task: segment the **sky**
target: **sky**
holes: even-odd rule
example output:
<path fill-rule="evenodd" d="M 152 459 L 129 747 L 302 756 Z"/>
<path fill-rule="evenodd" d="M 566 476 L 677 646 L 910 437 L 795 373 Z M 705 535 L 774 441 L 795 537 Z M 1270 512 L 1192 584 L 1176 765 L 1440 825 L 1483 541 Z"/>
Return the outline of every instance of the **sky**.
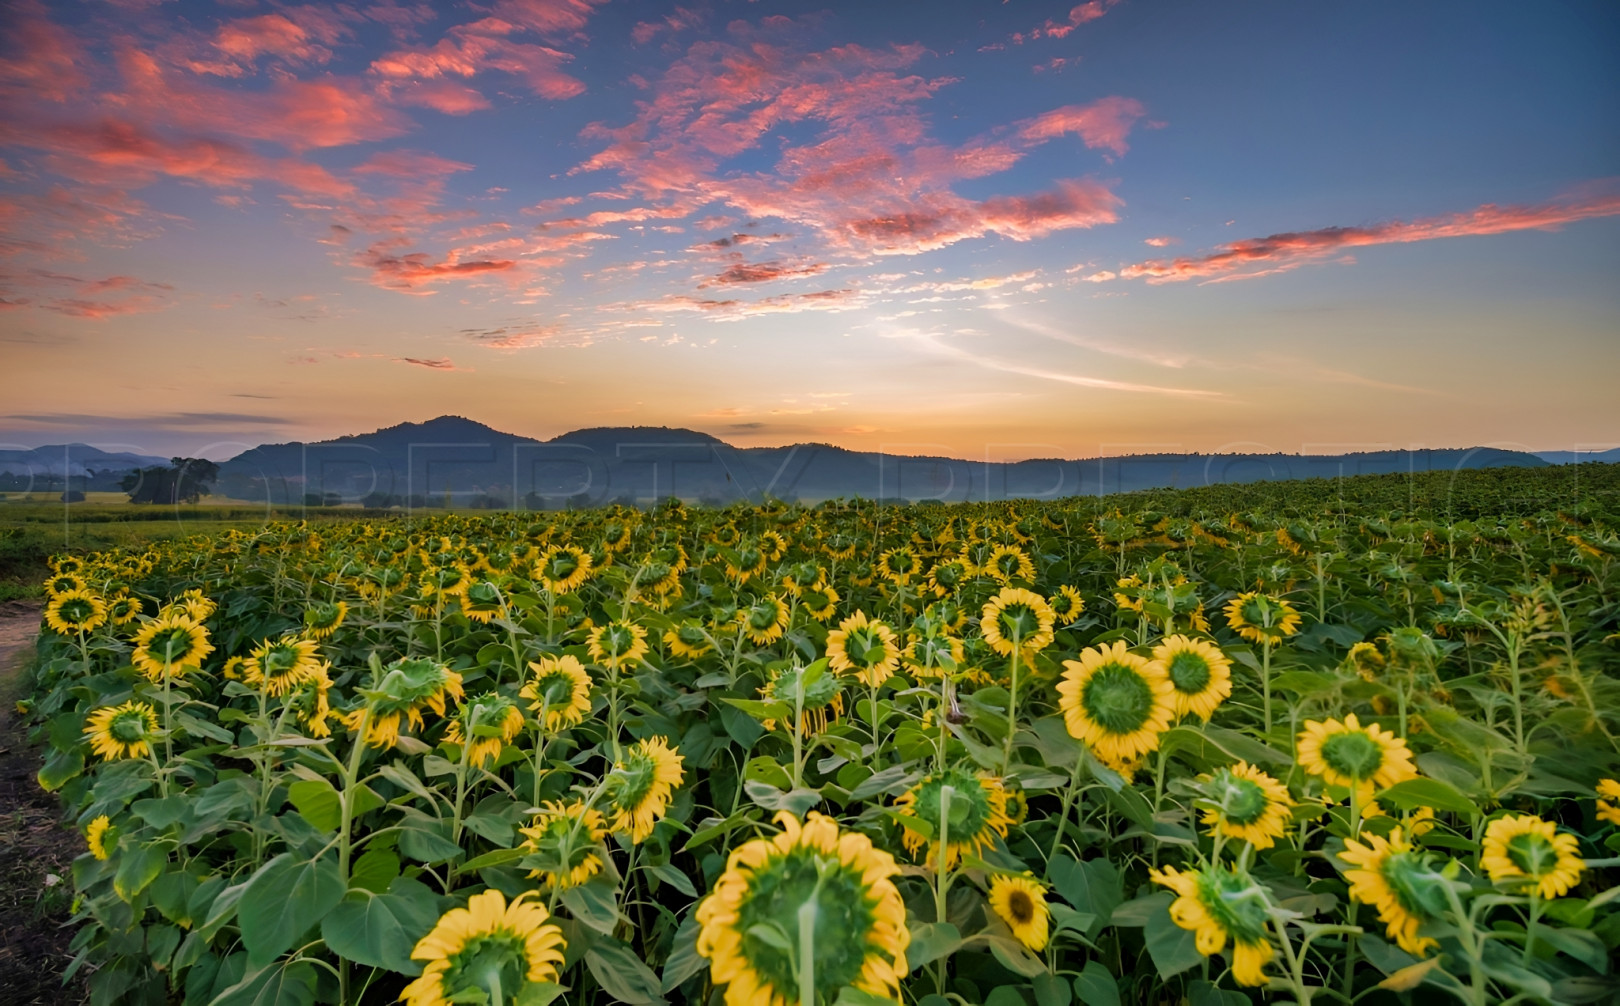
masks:
<path fill-rule="evenodd" d="M 1620 7 L 1610 1 L 1362 3 L 979 0 L 805 4 L 768 0 L 468 0 L 462 3 L 24 0 L 4 6 L 0 74 L 0 447 L 83 441 L 107 448 L 225 458 L 257 443 L 323 439 L 451 413 L 538 439 L 585 427 L 644 425 L 696 428 L 743 447 L 821 441 L 864 450 L 1005 460 L 1171 451 L 1306 451 L 1485 445 L 1541 450 L 1620 447 Z"/>

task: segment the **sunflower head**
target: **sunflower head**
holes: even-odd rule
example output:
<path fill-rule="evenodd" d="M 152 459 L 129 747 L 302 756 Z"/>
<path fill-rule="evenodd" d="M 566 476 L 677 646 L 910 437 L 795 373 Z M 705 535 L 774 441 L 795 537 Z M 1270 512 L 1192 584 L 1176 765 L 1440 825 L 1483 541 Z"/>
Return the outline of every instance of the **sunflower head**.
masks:
<path fill-rule="evenodd" d="M 296 684 L 288 695 L 287 703 L 299 722 L 313 738 L 323 738 L 331 735 L 330 720 L 333 715 L 330 705 L 329 694 L 332 683 L 330 677 L 330 664 L 323 662 Z"/>
<path fill-rule="evenodd" d="M 789 624 L 790 612 L 787 604 L 780 598 L 773 595 L 766 595 L 738 610 L 737 618 L 743 632 L 750 641 L 760 646 L 770 645 L 781 638 Z"/>
<path fill-rule="evenodd" d="M 1069 734 L 1086 743 L 1100 760 L 1121 772 L 1131 772 L 1143 756 L 1158 748 L 1160 735 L 1168 729 L 1173 712 L 1174 690 L 1162 663 L 1131 653 L 1123 641 L 1089 648 L 1082 652 L 1079 660 L 1064 660 L 1065 672 L 1056 689 Z"/>
<path fill-rule="evenodd" d="M 1309 773 L 1320 777 L 1328 784 L 1354 790 L 1363 802 L 1370 802 L 1375 791 L 1417 776 L 1406 742 L 1373 723 L 1363 727 L 1354 713 L 1341 722 L 1332 718 L 1324 722 L 1306 721 L 1306 730 L 1297 737 L 1298 763 Z"/>
<path fill-rule="evenodd" d="M 1214 711 L 1231 693 L 1231 662 L 1219 647 L 1210 642 L 1181 635 L 1173 635 L 1163 639 L 1153 648 L 1152 655 L 1164 668 L 1173 690 L 1173 709 L 1176 716 L 1195 715 L 1207 722 Z"/>
<path fill-rule="evenodd" d="M 187 668 L 197 666 L 214 648 L 208 640 L 207 630 L 197 621 L 178 611 L 171 612 L 145 624 L 134 637 L 135 647 L 132 657 L 132 663 L 154 681 L 161 681 L 165 675 L 178 676 Z"/>
<path fill-rule="evenodd" d="M 1258 849 L 1268 849 L 1283 835 L 1290 821 L 1291 801 L 1288 789 L 1273 777 L 1243 762 L 1199 778 L 1199 786 L 1203 799 L 1203 823 L 1226 837 L 1246 841 Z"/>
<path fill-rule="evenodd" d="M 89 851 L 95 859 L 104 861 L 109 858 L 111 848 L 116 846 L 117 837 L 115 833 L 111 833 L 111 840 L 109 844 L 109 836 L 111 824 L 109 817 L 103 813 L 92 820 L 86 831 L 86 840 Z"/>
<path fill-rule="evenodd" d="M 467 763 L 476 767 L 485 766 L 498 757 L 505 745 L 511 743 L 523 727 L 523 716 L 514 700 L 497 692 L 485 692 L 467 700 L 452 718 L 444 736 L 445 742 L 458 745 L 468 744 Z"/>
<path fill-rule="evenodd" d="M 908 544 L 884 551 L 878 559 L 878 573 L 895 585 L 905 585 L 921 574 L 921 563 L 914 551 Z"/>
<path fill-rule="evenodd" d="M 994 846 L 997 835 L 1005 838 L 1011 821 L 1007 813 L 1007 791 L 999 778 L 983 772 L 975 774 L 965 768 L 954 767 L 928 775 L 895 800 L 895 808 L 927 825 L 926 829 L 915 829 L 904 821 L 902 840 L 912 855 L 922 855 L 926 869 L 938 869 L 941 834 L 945 840 L 945 864 L 947 869 L 955 867 L 964 854 L 975 854 Z"/>
<path fill-rule="evenodd" d="M 713 651 L 713 646 L 711 640 L 701 625 L 694 620 L 688 620 L 675 627 L 664 632 L 663 641 L 672 656 L 688 659 L 695 659 Z"/>
<path fill-rule="evenodd" d="M 1027 657 L 1052 643 L 1056 615 L 1045 599 L 1032 591 L 1022 588 L 1004 587 L 981 609 L 980 634 L 995 652 L 1003 656 L 1011 656 L 1016 650 Z"/>
<path fill-rule="evenodd" d="M 681 785 L 684 778 L 683 756 L 669 746 L 665 737 L 653 737 L 633 744 L 615 765 L 609 785 L 610 831 L 627 832 L 633 844 L 639 844 L 651 835 L 656 824 L 665 814 L 673 789 Z"/>
<path fill-rule="evenodd" d="M 1032 952 L 1038 953 L 1045 949 L 1048 939 L 1048 923 L 1050 912 L 1045 900 L 1046 888 L 1027 873 L 1023 877 L 997 873 L 991 881 L 989 895 L 990 906 L 997 916 L 1008 925 L 1014 936 Z"/>
<path fill-rule="evenodd" d="M 1035 577 L 1035 569 L 1032 561 L 1024 551 L 1015 545 L 1001 544 L 993 549 L 982 567 L 985 574 L 1004 585 L 1012 581 L 1031 582 Z"/>
<path fill-rule="evenodd" d="M 1229 602 L 1225 609 L 1228 625 L 1242 637 L 1256 643 L 1275 643 L 1298 632 L 1302 619 L 1290 602 L 1268 594 L 1246 592 Z"/>
<path fill-rule="evenodd" d="M 782 702 L 790 709 L 800 709 L 799 732 L 803 736 L 820 733 L 843 712 L 843 682 L 839 675 L 828 670 L 827 662 L 819 661 L 805 667 L 793 666 L 776 671 L 759 693 L 762 699 L 769 702 Z M 767 730 L 775 729 L 778 724 L 768 719 L 764 724 Z M 782 724 L 785 730 L 791 726 L 791 722 Z"/>
<path fill-rule="evenodd" d="M 538 879 L 544 887 L 566 888 L 581 885 L 603 869 L 602 840 L 609 833 L 601 813 L 576 800 L 568 803 L 546 802 L 529 827 L 520 829 L 524 837 L 522 848 L 526 854 L 521 864 L 530 869 L 530 877 Z"/>
<path fill-rule="evenodd" d="M 397 742 L 402 721 L 418 726 L 423 723 L 422 710 L 429 709 L 439 715 L 444 715 L 447 697 L 459 700 L 463 695 L 461 675 L 443 664 L 428 658 L 403 658 L 386 665 L 382 678 L 375 687 L 364 691 L 372 712 L 370 724 L 367 728 L 367 742 L 376 747 L 393 747 Z M 359 729 L 366 713 L 365 705 L 349 713 L 345 720 L 351 729 Z"/>
<path fill-rule="evenodd" d="M 1357 901 L 1374 906 L 1387 927 L 1387 934 L 1409 953 L 1422 957 L 1438 943 L 1433 938 L 1417 936 L 1419 929 L 1427 922 L 1441 919 L 1446 908 L 1445 885 L 1450 882 L 1431 867 L 1428 854 L 1414 849 L 1399 826 L 1391 830 L 1388 839 L 1369 834 L 1360 841 L 1348 839 L 1338 857 L 1355 868 L 1344 874 L 1351 883 L 1350 894 Z"/>
<path fill-rule="evenodd" d="M 143 613 L 143 604 L 139 598 L 128 594 L 120 594 L 107 598 L 107 618 L 116 626 L 126 625 L 136 620 Z"/>
<path fill-rule="evenodd" d="M 530 706 L 546 731 L 555 731 L 578 725 L 589 714 L 591 707 L 591 682 L 583 665 L 572 655 L 545 657 L 528 665 L 532 678 L 521 688 L 520 697 L 530 700 Z"/>
<path fill-rule="evenodd" d="M 45 620 L 47 626 L 57 633 L 65 635 L 92 631 L 107 621 L 108 609 L 103 599 L 86 589 L 80 588 L 58 592 L 52 595 L 46 607 Z"/>
<path fill-rule="evenodd" d="M 1266 933 L 1270 906 L 1263 888 L 1245 872 L 1216 866 L 1199 870 L 1181 871 L 1169 866 L 1149 870 L 1153 882 L 1170 888 L 1177 896 L 1170 908 L 1171 918 L 1180 928 L 1194 932 L 1196 949 L 1205 956 L 1221 953 L 1229 937 L 1233 943 L 1233 976 L 1240 985 L 1257 986 L 1268 982 L 1261 969 L 1276 955 Z"/>
<path fill-rule="evenodd" d="M 1597 818 L 1611 824 L 1620 825 L 1620 780 L 1610 779 L 1601 779 L 1595 787 L 1597 797 L 1596 804 Z"/>
<path fill-rule="evenodd" d="M 86 590 L 86 582 L 76 569 L 71 571 L 59 571 L 47 578 L 43 586 L 47 595 L 54 597 L 59 594 Z"/>
<path fill-rule="evenodd" d="M 504 606 L 504 599 L 498 586 L 489 580 L 479 580 L 469 584 L 466 590 L 459 598 L 462 612 L 468 619 L 483 624 L 487 624 L 502 613 Z"/>
<path fill-rule="evenodd" d="M 313 675 L 321 666 L 317 642 L 287 634 L 278 640 L 266 640 L 253 650 L 242 670 L 244 683 L 251 687 L 262 689 L 269 695 L 283 695 Z"/>
<path fill-rule="evenodd" d="M 84 733 L 94 753 L 108 761 L 129 758 L 146 757 L 151 751 L 151 745 L 158 734 L 158 719 L 154 708 L 146 702 L 130 701 L 116 706 L 106 706 L 94 710 L 87 719 Z"/>
<path fill-rule="evenodd" d="M 731 852 L 726 869 L 698 909 L 698 952 L 710 960 L 712 982 L 726 986 L 726 1006 L 786 1006 L 799 1001 L 801 973 L 813 961 L 813 983 L 818 1001 L 831 1001 L 842 987 L 851 986 L 879 997 L 898 998 L 898 984 L 907 972 L 905 953 L 910 938 L 903 901 L 891 878 L 900 872 L 892 857 L 857 832 L 841 832 L 836 822 L 813 811 L 803 822 L 784 811 L 775 818 L 783 830 L 773 838 L 749 841 Z"/>
<path fill-rule="evenodd" d="M 1056 625 L 1068 626 L 1078 620 L 1085 610 L 1084 600 L 1076 588 L 1068 585 L 1059 585 L 1047 600 L 1055 615 Z"/>
<path fill-rule="evenodd" d="M 566 942 L 559 927 L 550 922 L 546 907 L 528 900 L 527 891 L 508 904 L 500 891 L 492 889 L 472 896 L 466 908 L 454 908 L 441 917 L 433 930 L 416 944 L 411 959 L 427 962 L 422 975 L 405 988 L 400 998 L 410 1006 L 443 1006 L 452 1002 L 485 1003 L 494 1006 L 508 1006 L 532 983 L 556 981 Z"/>
<path fill-rule="evenodd" d="M 319 602 L 306 609 L 304 615 L 305 633 L 313 639 L 319 640 L 329 638 L 343 623 L 349 610 L 345 601 Z"/>
<path fill-rule="evenodd" d="M 587 640 L 587 650 L 592 660 L 601 665 L 615 669 L 634 666 L 649 652 L 646 640 L 647 630 L 626 620 L 618 619 L 592 629 Z"/>
<path fill-rule="evenodd" d="M 900 649 L 893 629 L 882 621 L 872 620 L 861 610 L 839 622 L 839 629 L 827 633 L 827 655 L 831 668 L 838 673 L 852 674 L 869 687 L 876 687 L 886 682 L 899 666 Z"/>
<path fill-rule="evenodd" d="M 1506 815 L 1488 823 L 1481 849 L 1480 865 L 1494 883 L 1530 888 L 1541 897 L 1549 899 L 1561 896 L 1578 883 L 1585 866 L 1578 854 L 1580 841 L 1572 834 L 1558 832 L 1555 824 L 1533 815 Z"/>

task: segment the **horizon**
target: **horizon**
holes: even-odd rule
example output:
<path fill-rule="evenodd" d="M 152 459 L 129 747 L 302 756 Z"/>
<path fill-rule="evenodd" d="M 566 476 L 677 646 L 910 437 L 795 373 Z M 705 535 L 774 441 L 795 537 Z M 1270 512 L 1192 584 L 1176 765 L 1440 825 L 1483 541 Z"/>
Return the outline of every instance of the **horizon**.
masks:
<path fill-rule="evenodd" d="M 157 456 L 227 457 L 253 446 L 363 434 L 403 411 L 476 412 L 490 428 L 543 440 L 582 428 L 642 425 L 696 430 L 742 448 L 824 442 L 851 450 L 993 460 L 1168 453 L 1319 453 L 1487 446 L 1541 452 L 1620 447 L 1620 285 L 1620 7 L 1588 0 L 1525 12 L 1508 1 L 1314 8 L 1274 0 L 1240 9 L 1113 0 L 881 6 L 716 0 L 684 6 L 640 0 L 493 0 L 441 6 L 178 2 L 65 6 L 13 3 L 0 68 L 0 319 L 8 379 L 0 448 L 79 442 Z"/>

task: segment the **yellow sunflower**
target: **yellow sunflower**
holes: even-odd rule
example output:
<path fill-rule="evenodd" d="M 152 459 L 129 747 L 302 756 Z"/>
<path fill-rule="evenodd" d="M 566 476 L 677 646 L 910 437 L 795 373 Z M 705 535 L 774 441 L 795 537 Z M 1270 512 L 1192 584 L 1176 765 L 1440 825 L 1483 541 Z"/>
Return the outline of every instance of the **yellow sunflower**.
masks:
<path fill-rule="evenodd" d="M 1215 709 L 1231 694 L 1231 662 L 1219 647 L 1209 642 L 1180 635 L 1164 637 L 1152 650 L 1153 659 L 1163 665 L 1173 688 L 1173 714 L 1177 717 L 1195 715 L 1207 723 Z"/>
<path fill-rule="evenodd" d="M 1200 777 L 1198 786 L 1204 795 L 1202 822 L 1224 836 L 1249 842 L 1257 849 L 1270 849 L 1290 824 L 1292 802 L 1288 789 L 1273 777 L 1241 761 L 1234 765 Z"/>
<path fill-rule="evenodd" d="M 107 617 L 107 606 L 103 599 L 86 589 L 80 588 L 60 592 L 51 596 L 45 611 L 45 622 L 52 631 L 65 635 L 92 631 L 104 623 Z"/>
<path fill-rule="evenodd" d="M 1601 779 L 1595 788 L 1598 798 L 1596 802 L 1596 812 L 1599 819 L 1611 824 L 1620 825 L 1620 781 L 1612 779 Z"/>
<path fill-rule="evenodd" d="M 591 711 L 591 682 L 583 665 L 572 655 L 545 657 L 528 665 L 533 677 L 520 691 L 520 697 L 530 700 L 531 707 L 546 731 L 556 731 L 578 725 Z"/>
<path fill-rule="evenodd" d="M 107 616 L 114 626 L 122 626 L 134 621 L 142 614 L 143 608 L 142 602 L 139 598 L 126 594 L 120 594 L 107 598 Z"/>
<path fill-rule="evenodd" d="M 1048 927 L 1050 911 L 1045 900 L 1046 888 L 1027 874 L 1020 876 L 996 874 L 991 881 L 988 901 L 996 915 L 1005 922 L 1019 941 L 1032 952 L 1038 953 L 1045 949 L 1049 936 Z"/>
<path fill-rule="evenodd" d="M 1223 952 L 1228 938 L 1233 941 L 1232 972 L 1237 983 L 1247 986 L 1265 985 L 1268 980 L 1262 969 L 1275 957 L 1276 951 L 1267 937 L 1268 906 L 1265 895 L 1259 884 L 1246 874 L 1220 867 L 1183 871 L 1168 866 L 1149 870 L 1151 880 L 1172 890 L 1178 896 L 1170 907 L 1171 918 L 1180 928 L 1194 932 L 1196 949 L 1206 957 Z"/>
<path fill-rule="evenodd" d="M 242 670 L 244 684 L 274 696 L 285 694 L 313 675 L 322 666 L 316 641 L 288 635 L 278 640 L 265 640 L 252 651 Z"/>
<path fill-rule="evenodd" d="M 587 642 L 587 651 L 592 660 L 601 665 L 615 669 L 635 666 L 646 654 L 649 648 L 646 642 L 647 629 L 624 620 L 614 620 L 604 625 L 595 627 L 590 631 Z"/>
<path fill-rule="evenodd" d="M 331 736 L 331 727 L 329 721 L 333 716 L 329 700 L 329 692 L 332 685 L 330 677 L 330 663 L 323 662 L 294 686 L 287 701 L 298 721 L 307 731 L 310 736 L 317 739 Z"/>
<path fill-rule="evenodd" d="M 1355 714 L 1351 714 L 1342 722 L 1332 718 L 1324 722 L 1306 721 L 1305 730 L 1297 737 L 1297 761 L 1307 773 L 1322 778 L 1327 784 L 1356 790 L 1361 800 L 1370 803 L 1376 791 L 1418 776 L 1405 741 L 1375 725 L 1361 726 Z"/>
<path fill-rule="evenodd" d="M 593 560 L 588 552 L 574 545 L 551 545 L 535 564 L 534 577 L 546 591 L 554 595 L 568 594 L 576 590 L 590 578 L 593 570 Z"/>
<path fill-rule="evenodd" d="M 662 639 L 671 656 L 691 660 L 705 655 L 714 649 L 709 637 L 698 623 L 689 620 L 676 627 L 665 631 Z"/>
<path fill-rule="evenodd" d="M 48 578 L 43 585 L 48 596 L 55 596 L 59 594 L 81 591 L 85 590 L 87 586 L 84 580 L 75 570 L 71 572 L 60 572 Z"/>
<path fill-rule="evenodd" d="M 1438 944 L 1434 938 L 1417 936 L 1419 929 L 1427 922 L 1440 919 L 1445 908 L 1444 887 L 1448 882 L 1429 865 L 1426 854 L 1415 850 L 1405 836 L 1401 827 L 1394 827 L 1387 840 L 1374 834 L 1364 835 L 1365 842 L 1347 839 L 1339 858 L 1356 868 L 1346 871 L 1345 876 L 1351 883 L 1350 894 L 1353 899 L 1376 908 L 1390 938 L 1395 939 L 1403 950 L 1420 958 Z"/>
<path fill-rule="evenodd" d="M 1016 546 L 1003 544 L 995 547 L 982 567 L 984 573 L 1003 585 L 1013 581 L 1032 582 L 1035 578 L 1035 568 L 1032 561 L 1024 551 Z"/>
<path fill-rule="evenodd" d="M 869 687 L 876 687 L 884 683 L 898 669 L 901 653 L 894 631 L 884 622 L 871 619 L 861 610 L 839 622 L 839 628 L 827 634 L 827 656 L 832 669 L 840 673 L 851 673 Z"/>
<path fill-rule="evenodd" d="M 576 800 L 569 803 L 545 802 L 529 827 L 519 829 L 525 837 L 521 847 L 526 853 L 523 864 L 530 868 L 529 876 L 540 880 L 542 886 L 563 889 L 580 885 L 599 873 L 603 868 L 602 841 L 609 832 L 601 813 Z"/>
<path fill-rule="evenodd" d="M 891 878 L 901 871 L 891 855 L 874 847 L 866 835 L 841 831 L 834 820 L 812 811 L 802 824 L 790 813 L 780 811 L 774 820 L 783 830 L 773 838 L 751 840 L 731 852 L 725 871 L 698 908 L 698 953 L 710 960 L 712 983 L 726 986 L 726 1006 L 790 1006 L 799 1002 L 801 950 L 814 960 L 813 984 L 817 1001 L 831 1001 L 842 987 L 851 985 L 872 995 L 899 1000 L 899 983 L 908 972 L 905 953 L 910 941 L 904 904 Z"/>
<path fill-rule="evenodd" d="M 340 600 L 335 602 L 324 602 L 318 603 L 307 609 L 304 614 L 305 633 L 312 639 L 321 640 L 328 638 L 344 623 L 348 610 L 346 602 Z"/>
<path fill-rule="evenodd" d="M 879 575 L 897 585 L 906 585 L 913 579 L 921 576 L 921 563 L 914 551 L 908 544 L 885 551 L 880 555 L 877 566 Z"/>
<path fill-rule="evenodd" d="M 1489 822 L 1481 847 L 1480 865 L 1493 882 L 1530 886 L 1542 898 L 1551 899 L 1561 896 L 1578 883 L 1586 864 L 1578 855 L 1579 841 L 1575 835 L 1558 832 L 1555 824 L 1533 815 L 1507 815 Z"/>
<path fill-rule="evenodd" d="M 459 599 L 461 611 L 469 620 L 487 625 L 496 617 L 502 615 L 504 608 L 504 599 L 498 586 L 487 580 L 480 580 L 471 583 Z"/>
<path fill-rule="evenodd" d="M 386 665 L 382 679 L 376 687 L 362 691 L 368 701 L 345 716 L 344 721 L 348 729 L 358 731 L 366 719 L 367 707 L 371 709 L 370 723 L 366 728 L 366 742 L 373 747 L 392 748 L 398 743 L 401 725 L 406 724 L 419 728 L 424 725 L 423 710 L 430 710 L 443 717 L 447 698 L 461 699 L 464 694 L 461 675 L 442 664 L 428 658 L 403 658 Z"/>
<path fill-rule="evenodd" d="M 929 775 L 895 800 L 896 809 L 927 824 L 930 830 L 928 837 L 903 822 L 902 840 L 909 852 L 922 857 L 926 868 L 937 869 L 939 864 L 939 835 L 946 834 L 945 866 L 952 869 L 964 854 L 977 855 L 983 850 L 994 846 L 997 834 L 1004 838 L 1011 822 L 1006 810 L 1007 792 L 1001 780 L 986 772 L 975 774 L 964 768 L 953 767 Z M 947 827 L 942 826 L 942 807 L 945 803 L 944 791 L 947 786 L 951 789 Z"/>
<path fill-rule="evenodd" d="M 609 827 L 612 832 L 628 832 L 633 844 L 639 844 L 651 835 L 656 824 L 665 814 L 673 789 L 681 785 L 684 778 L 683 756 L 669 746 L 666 738 L 659 736 L 636 742 L 615 765 L 609 800 Z"/>
<path fill-rule="evenodd" d="M 1256 643 L 1274 643 L 1298 632 L 1302 619 L 1290 602 L 1273 596 L 1256 592 L 1247 592 L 1228 602 L 1225 608 L 1228 625 L 1242 637 Z"/>
<path fill-rule="evenodd" d="M 1063 661 L 1066 669 L 1056 689 L 1069 734 L 1085 743 L 1100 760 L 1121 772 L 1130 771 L 1149 752 L 1158 749 L 1160 735 L 1168 729 L 1173 714 L 1174 690 L 1162 663 L 1131 653 L 1122 640 L 1111 644 L 1085 649 L 1078 660 Z"/>
<path fill-rule="evenodd" d="M 1059 585 L 1047 600 L 1056 616 L 1056 625 L 1067 626 L 1078 620 L 1085 611 L 1085 602 L 1076 588 L 1068 585 Z"/>
<path fill-rule="evenodd" d="M 410 1006 L 445 1006 L 457 1002 L 484 1002 L 504 1006 L 532 983 L 556 982 L 567 944 L 559 927 L 551 922 L 545 906 L 527 900 L 527 891 L 508 904 L 500 891 L 491 889 L 471 897 L 467 908 L 455 908 L 444 914 L 431 932 L 417 943 L 410 957 L 427 963 L 422 975 L 406 987 L 399 997 Z"/>
<path fill-rule="evenodd" d="M 495 692 L 486 692 L 467 701 L 450 720 L 443 740 L 448 743 L 462 746 L 471 737 L 470 746 L 466 754 L 468 765 L 483 767 L 498 758 L 504 746 L 511 743 L 521 731 L 524 723 L 522 712 L 511 698 Z"/>
<path fill-rule="evenodd" d="M 86 840 L 89 851 L 95 859 L 104 861 L 109 858 L 110 851 L 106 841 L 110 826 L 110 818 L 104 814 L 98 816 L 92 820 L 86 832 Z"/>
<path fill-rule="evenodd" d="M 1026 657 L 1051 644 L 1056 616 L 1052 608 L 1043 597 L 1027 589 L 1004 587 L 981 609 L 980 632 L 983 638 L 995 652 L 1003 656 L 1012 656 L 1016 645 Z"/>
<path fill-rule="evenodd" d="M 843 682 L 839 675 L 824 666 L 820 674 L 808 675 L 806 667 L 792 666 L 773 672 L 767 684 L 759 689 L 761 700 L 783 702 L 791 709 L 797 707 L 801 709 L 799 729 L 801 737 L 825 732 L 829 723 L 844 713 Z M 776 720 L 765 720 L 764 725 L 768 731 L 777 727 Z"/>
<path fill-rule="evenodd" d="M 151 745 L 158 733 L 159 722 L 154 708 L 146 702 L 129 701 L 117 706 L 104 706 L 93 711 L 87 719 L 84 734 L 95 754 L 108 761 L 130 758 L 146 757 L 151 751 Z"/>
<path fill-rule="evenodd" d="M 207 630 L 196 621 L 179 612 L 172 612 L 146 623 L 134 636 L 135 647 L 131 662 L 154 682 L 162 680 L 166 673 L 172 676 L 180 676 L 187 667 L 197 666 L 214 648 L 208 640 Z"/>
<path fill-rule="evenodd" d="M 750 641 L 759 646 L 769 645 L 781 639 L 789 623 L 790 613 L 788 605 L 780 598 L 773 595 L 764 595 L 751 604 L 739 609 L 736 617 L 744 633 Z"/>

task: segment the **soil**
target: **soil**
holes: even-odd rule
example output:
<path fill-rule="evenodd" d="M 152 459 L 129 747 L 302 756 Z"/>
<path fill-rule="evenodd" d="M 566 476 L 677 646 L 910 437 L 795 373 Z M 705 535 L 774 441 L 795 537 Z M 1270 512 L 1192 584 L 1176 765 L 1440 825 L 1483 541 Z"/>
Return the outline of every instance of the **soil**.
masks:
<path fill-rule="evenodd" d="M 41 607 L 37 602 L 0 602 L 0 1004 L 7 1006 L 41 1006 L 84 1002 L 83 973 L 65 987 L 60 977 L 73 958 L 67 949 L 73 934 L 67 926 L 72 898 L 71 862 L 84 848 L 83 838 L 61 821 L 62 808 L 56 798 L 39 787 L 35 777 L 40 764 L 39 752 L 28 745 L 26 728 L 14 705 L 25 693 L 24 673 L 40 623 Z"/>

